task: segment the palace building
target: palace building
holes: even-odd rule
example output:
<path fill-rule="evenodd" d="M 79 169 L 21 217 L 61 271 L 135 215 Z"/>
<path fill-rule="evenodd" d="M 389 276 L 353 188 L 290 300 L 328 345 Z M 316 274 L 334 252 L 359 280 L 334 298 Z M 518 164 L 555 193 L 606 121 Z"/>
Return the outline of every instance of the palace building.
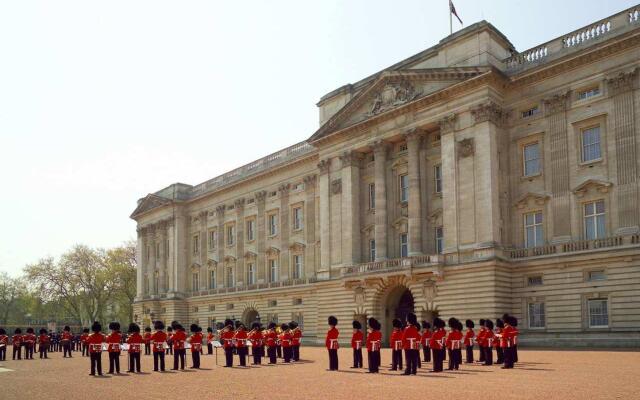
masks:
<path fill-rule="evenodd" d="M 413 310 L 420 318 L 497 318 L 506 312 L 518 316 L 523 344 L 590 346 L 640 346 L 640 71 L 640 6 L 606 18 L 520 53 L 509 39 L 488 22 L 478 22 L 441 40 L 438 44 L 355 83 L 344 85 L 319 99 L 320 127 L 315 133 L 301 136 L 306 140 L 197 185 L 174 184 L 140 199 L 131 217 L 138 223 L 138 287 L 134 310 L 136 321 L 148 326 L 152 320 L 195 322 L 207 327 L 228 317 L 246 322 L 299 321 L 308 343 L 322 343 L 329 315 L 335 315 L 348 333 L 353 319 L 379 318 L 386 338 L 393 319 Z"/>

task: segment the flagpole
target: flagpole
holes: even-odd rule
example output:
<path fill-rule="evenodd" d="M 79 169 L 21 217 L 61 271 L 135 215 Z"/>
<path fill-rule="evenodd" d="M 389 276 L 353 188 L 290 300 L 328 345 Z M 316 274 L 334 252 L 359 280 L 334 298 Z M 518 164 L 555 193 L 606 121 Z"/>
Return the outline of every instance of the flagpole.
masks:
<path fill-rule="evenodd" d="M 450 10 L 449 14 L 451 15 L 449 15 L 450 19 L 450 36 L 452 33 L 452 14 L 450 4 L 449 7 L 449 12 Z"/>

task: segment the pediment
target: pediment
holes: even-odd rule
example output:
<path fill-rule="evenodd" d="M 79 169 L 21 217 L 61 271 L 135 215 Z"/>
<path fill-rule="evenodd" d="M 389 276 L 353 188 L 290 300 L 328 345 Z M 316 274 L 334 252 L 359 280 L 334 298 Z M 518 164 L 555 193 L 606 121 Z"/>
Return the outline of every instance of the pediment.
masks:
<path fill-rule="evenodd" d="M 290 244 L 289 249 L 295 252 L 300 252 L 304 250 L 306 246 L 303 243 L 299 242 L 292 242 L 294 243 Z"/>
<path fill-rule="evenodd" d="M 229 255 L 228 255 L 224 257 L 224 263 L 228 265 L 236 262 L 236 257 Z"/>
<path fill-rule="evenodd" d="M 136 208 L 130 216 L 130 218 L 134 219 L 138 216 L 142 214 L 155 208 L 163 206 L 171 203 L 171 200 L 159 196 L 154 194 L 150 194 L 141 200 Z"/>
<path fill-rule="evenodd" d="M 463 81 L 487 72 L 487 68 L 475 67 L 412 69 L 396 71 L 384 71 L 357 94 L 322 126 L 308 141 L 312 142 L 339 130 L 379 116 L 402 107 L 420 99 L 438 92 Z"/>
<path fill-rule="evenodd" d="M 281 250 L 275 247 L 271 246 L 266 250 L 266 254 L 269 256 L 275 256 L 279 255 L 280 251 Z"/>
<path fill-rule="evenodd" d="M 515 207 L 521 209 L 527 207 L 531 201 L 535 204 L 540 206 L 545 204 L 545 202 L 549 199 L 549 195 L 543 193 L 527 192 L 519 198 L 515 203 Z"/>
<path fill-rule="evenodd" d="M 585 195 L 591 188 L 595 189 L 601 193 L 607 193 L 612 185 L 612 183 L 604 180 L 596 179 L 588 179 L 576 187 L 572 191 L 576 196 L 581 197 Z"/>
<path fill-rule="evenodd" d="M 395 229 L 399 232 L 407 232 L 408 228 L 408 218 L 404 217 L 399 217 L 392 224 Z"/>
<path fill-rule="evenodd" d="M 201 267 L 198 263 L 195 262 L 191 264 L 190 268 L 192 271 L 193 272 L 197 272 L 199 271 Z"/>
<path fill-rule="evenodd" d="M 213 259 L 209 259 L 207 262 L 207 266 L 210 268 L 214 268 L 217 267 L 218 263 L 219 262 Z"/>
<path fill-rule="evenodd" d="M 251 251 L 246 251 L 244 255 L 244 258 L 248 260 L 253 260 L 257 258 L 257 254 Z"/>
<path fill-rule="evenodd" d="M 435 210 L 428 216 L 430 222 L 433 224 L 434 224 L 438 222 L 438 220 L 442 218 L 443 212 L 442 208 L 439 208 Z"/>

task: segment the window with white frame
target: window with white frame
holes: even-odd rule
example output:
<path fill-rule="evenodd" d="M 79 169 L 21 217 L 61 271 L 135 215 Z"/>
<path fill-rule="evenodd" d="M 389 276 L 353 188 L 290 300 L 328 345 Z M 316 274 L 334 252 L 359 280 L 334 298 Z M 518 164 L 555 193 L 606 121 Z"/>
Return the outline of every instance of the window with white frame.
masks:
<path fill-rule="evenodd" d="M 437 254 L 442 254 L 443 250 L 443 226 L 439 226 L 434 229 L 435 235 L 435 249 Z"/>
<path fill-rule="evenodd" d="M 200 239 L 199 235 L 194 235 L 192 241 L 193 245 L 192 250 L 193 250 L 193 254 L 195 255 L 199 254 L 200 246 L 199 239 Z"/>
<path fill-rule="evenodd" d="M 235 227 L 234 225 L 230 225 L 226 227 L 226 238 L 227 244 L 228 246 L 232 246 L 235 242 Z"/>
<path fill-rule="evenodd" d="M 409 192 L 409 182 L 407 173 L 399 176 L 400 201 L 404 203 L 408 202 Z"/>
<path fill-rule="evenodd" d="M 303 225 L 303 216 L 302 207 L 294 207 L 293 210 L 292 216 L 293 220 L 293 230 L 298 230 L 302 229 Z"/>
<path fill-rule="evenodd" d="M 435 193 L 442 193 L 442 168 L 441 164 L 439 164 L 434 166 L 434 185 Z"/>
<path fill-rule="evenodd" d="M 252 285 L 256 283 L 256 273 L 255 264 L 253 263 L 248 263 L 247 266 L 247 284 Z"/>
<path fill-rule="evenodd" d="M 234 287 L 235 285 L 235 277 L 234 268 L 230 266 L 228 267 L 227 268 L 227 287 Z"/>
<path fill-rule="evenodd" d="M 275 259 L 269 259 L 268 264 L 269 262 L 269 270 L 270 282 L 277 282 L 279 278 L 279 274 L 277 260 Z"/>
<path fill-rule="evenodd" d="M 545 303 L 543 302 L 528 303 L 528 318 L 529 328 L 545 328 Z"/>
<path fill-rule="evenodd" d="M 587 302 L 588 307 L 589 319 L 589 327 L 607 327 L 609 319 L 608 312 L 608 303 L 607 299 L 589 299 Z"/>
<path fill-rule="evenodd" d="M 192 274 L 192 285 L 191 287 L 192 291 L 196 291 L 199 290 L 199 273 L 195 272 L 193 273 Z"/>
<path fill-rule="evenodd" d="M 600 125 L 581 130 L 582 154 L 582 161 L 583 163 L 597 160 L 601 159 L 600 129 Z"/>
<path fill-rule="evenodd" d="M 301 279 L 303 275 L 303 258 L 301 254 L 297 254 L 293 256 L 293 278 L 296 279 Z"/>
<path fill-rule="evenodd" d="M 370 183 L 368 186 L 368 195 L 369 205 L 369 209 L 374 210 L 375 208 L 375 185 L 374 183 Z"/>
<path fill-rule="evenodd" d="M 606 276 L 604 270 L 594 270 L 588 272 L 588 281 L 597 281 L 606 280 Z"/>
<path fill-rule="evenodd" d="M 213 250 L 216 248 L 217 244 L 217 231 L 215 230 L 211 230 L 210 232 L 209 230 L 209 235 L 208 246 L 209 250 Z"/>
<path fill-rule="evenodd" d="M 543 284 L 543 277 L 539 275 L 535 276 L 529 276 L 527 279 L 527 286 L 539 286 Z"/>
<path fill-rule="evenodd" d="M 540 173 L 540 147 L 539 142 L 535 142 L 523 146 L 523 170 L 524 176 L 531 176 L 536 175 Z"/>
<path fill-rule="evenodd" d="M 210 270 L 209 273 L 209 289 L 215 289 L 216 287 L 216 271 L 214 270 Z"/>
<path fill-rule="evenodd" d="M 399 235 L 400 250 L 400 257 L 407 257 L 408 255 L 408 235 L 405 233 L 403 233 Z"/>
<path fill-rule="evenodd" d="M 255 238 L 255 219 L 248 219 L 246 223 L 247 241 L 253 241 Z"/>
<path fill-rule="evenodd" d="M 375 239 L 374 241 L 373 239 L 369 241 L 369 258 L 371 262 L 375 261 L 376 255 L 376 250 Z"/>
<path fill-rule="evenodd" d="M 521 117 L 524 118 L 528 118 L 536 115 L 540 113 L 540 110 L 538 106 L 537 105 L 521 112 Z"/>
<path fill-rule="evenodd" d="M 534 247 L 541 246 L 543 242 L 543 236 L 542 213 L 541 211 L 532 212 L 524 214 L 524 243 L 526 248 L 530 248 Z"/>
<path fill-rule="evenodd" d="M 585 239 L 590 240 L 603 238 L 605 235 L 605 209 L 604 200 L 596 200 L 598 201 L 589 202 L 584 204 L 584 231 Z"/>
<path fill-rule="evenodd" d="M 577 96 L 578 100 L 583 100 L 596 96 L 600 94 L 600 90 L 599 87 L 593 87 L 579 91 Z"/>
<path fill-rule="evenodd" d="M 269 236 L 273 236 L 277 234 L 277 215 L 274 213 L 268 215 L 268 220 Z"/>

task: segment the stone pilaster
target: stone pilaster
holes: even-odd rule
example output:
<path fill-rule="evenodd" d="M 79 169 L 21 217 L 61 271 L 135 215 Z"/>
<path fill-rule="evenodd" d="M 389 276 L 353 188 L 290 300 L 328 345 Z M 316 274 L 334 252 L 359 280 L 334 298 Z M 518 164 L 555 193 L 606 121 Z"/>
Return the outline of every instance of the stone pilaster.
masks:
<path fill-rule="evenodd" d="M 165 282 L 166 282 L 167 270 L 166 244 L 167 240 L 167 220 L 162 221 L 158 224 L 159 234 L 159 254 L 160 258 L 159 263 L 159 284 L 158 293 L 166 293 L 167 289 Z"/>
<path fill-rule="evenodd" d="M 174 254 L 173 263 L 173 270 L 175 286 L 174 290 L 178 295 L 187 291 L 190 275 L 190 270 L 187 265 L 189 244 L 190 240 L 188 233 L 188 217 L 184 215 L 184 209 L 180 207 L 175 210 L 175 219 L 170 252 Z"/>
<path fill-rule="evenodd" d="M 166 293 L 177 292 L 176 283 L 176 276 L 177 270 L 176 261 L 177 257 L 175 243 L 175 222 L 173 218 L 167 220 L 166 226 L 167 242 L 168 246 L 166 250 L 166 273 L 168 277 L 167 282 Z"/>
<path fill-rule="evenodd" d="M 226 287 L 224 261 L 225 249 L 226 237 L 225 239 L 226 233 L 224 227 L 224 218 L 226 207 L 225 205 L 218 205 L 216 209 L 218 240 L 217 248 L 218 262 L 218 266 L 216 269 L 216 273 L 217 277 L 216 279 L 218 287 Z"/>
<path fill-rule="evenodd" d="M 388 148 L 388 144 L 383 141 L 379 141 L 373 144 L 374 153 L 375 197 L 375 235 L 376 261 L 387 259 L 387 238 L 388 234 L 387 207 L 386 169 L 386 164 Z"/>
<path fill-rule="evenodd" d="M 200 266 L 199 271 L 199 289 L 202 291 L 207 290 L 208 286 L 207 283 L 207 257 L 208 253 L 207 238 L 207 227 L 208 211 L 205 210 L 198 213 L 200 236 L 200 245 L 199 262 Z"/>
<path fill-rule="evenodd" d="M 443 187 L 442 194 L 443 198 L 442 203 L 450 206 L 443 206 L 443 218 L 444 240 L 443 253 L 453 253 L 457 251 L 459 246 L 458 211 L 457 203 L 458 201 L 458 172 L 457 172 L 455 132 L 457 121 L 457 117 L 454 113 L 443 118 L 439 123 L 441 138 L 441 152 L 442 180 L 447 183 Z"/>
<path fill-rule="evenodd" d="M 156 270 L 156 259 L 155 255 L 156 251 L 156 225 L 152 224 L 148 226 L 148 230 L 149 258 L 147 265 L 146 271 L 146 278 L 148 281 L 149 293 L 145 294 L 154 294 L 157 292 L 157 288 L 153 285 L 155 285 L 154 275 Z"/>
<path fill-rule="evenodd" d="M 280 245 L 281 249 L 280 254 L 280 280 L 288 280 L 292 275 L 289 267 L 290 263 L 289 238 L 290 234 L 289 217 L 289 200 L 290 184 L 286 183 L 279 186 L 278 190 L 280 195 Z"/>
<path fill-rule="evenodd" d="M 305 218 L 304 225 L 306 242 L 304 266 L 305 272 L 305 277 L 311 277 L 315 275 L 315 271 L 316 265 L 315 261 L 316 257 L 316 245 L 315 206 L 316 187 L 317 177 L 316 175 L 309 175 L 304 178 L 305 192 Z"/>
<path fill-rule="evenodd" d="M 345 265 L 351 265 L 360 262 L 360 255 L 361 251 L 360 242 L 360 201 L 359 197 L 360 179 L 360 166 L 362 155 L 356 152 L 348 151 L 340 155 L 341 167 L 342 167 L 341 174 L 342 208 L 341 213 L 342 227 L 341 231 L 342 253 L 342 263 Z"/>
<path fill-rule="evenodd" d="M 257 257 L 256 261 L 257 275 L 257 283 L 265 283 L 267 275 L 266 272 L 265 249 L 266 232 L 265 231 L 265 209 L 266 191 L 259 191 L 255 193 L 255 201 L 257 209 L 257 217 L 256 222 L 257 226 L 256 247 Z"/>
<path fill-rule="evenodd" d="M 422 131 L 418 129 L 413 129 L 406 133 L 408 160 L 409 195 L 408 204 L 408 252 L 409 256 L 419 255 L 422 254 L 421 240 L 422 224 L 422 203 L 421 196 L 420 157 L 419 157 L 422 138 Z"/>
<path fill-rule="evenodd" d="M 319 272 L 324 275 L 328 273 L 331 263 L 331 245 L 330 202 L 330 190 L 329 179 L 330 159 L 320 160 L 318 165 L 319 173 L 319 182 L 320 226 L 320 267 Z"/>
<path fill-rule="evenodd" d="M 144 284 L 143 280 L 144 278 L 145 264 L 147 260 L 144 258 L 145 254 L 144 250 L 146 245 L 145 241 L 146 231 L 146 227 L 137 226 L 137 237 L 136 256 L 137 260 L 140 260 L 139 266 L 136 271 L 136 296 L 137 300 L 141 300 L 144 294 Z"/>
<path fill-rule="evenodd" d="M 236 263 L 235 280 L 237 286 L 243 286 L 245 279 L 245 272 L 244 268 L 245 264 L 244 251 L 244 244 L 245 240 L 244 229 L 245 229 L 244 222 L 244 211 L 245 199 L 241 198 L 235 200 L 234 204 L 236 212 Z"/>

